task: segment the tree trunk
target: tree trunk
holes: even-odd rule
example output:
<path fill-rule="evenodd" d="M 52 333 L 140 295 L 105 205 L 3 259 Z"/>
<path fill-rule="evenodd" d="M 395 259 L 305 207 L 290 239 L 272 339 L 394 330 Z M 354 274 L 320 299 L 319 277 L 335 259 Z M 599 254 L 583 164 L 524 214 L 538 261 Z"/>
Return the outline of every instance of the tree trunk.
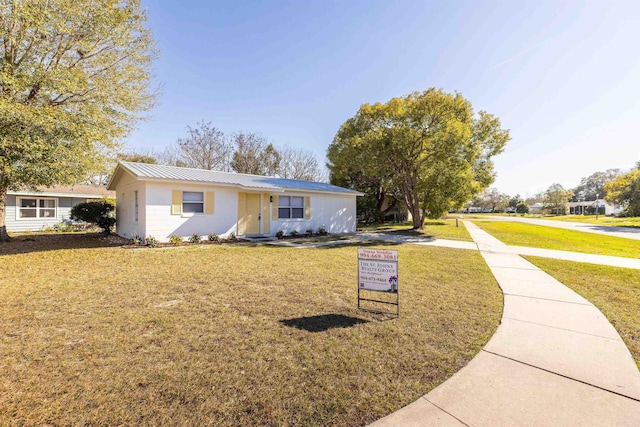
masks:
<path fill-rule="evenodd" d="M 7 233 L 6 228 L 6 204 L 8 187 L 0 186 L 0 243 L 2 243 L 10 241 L 10 238 Z"/>

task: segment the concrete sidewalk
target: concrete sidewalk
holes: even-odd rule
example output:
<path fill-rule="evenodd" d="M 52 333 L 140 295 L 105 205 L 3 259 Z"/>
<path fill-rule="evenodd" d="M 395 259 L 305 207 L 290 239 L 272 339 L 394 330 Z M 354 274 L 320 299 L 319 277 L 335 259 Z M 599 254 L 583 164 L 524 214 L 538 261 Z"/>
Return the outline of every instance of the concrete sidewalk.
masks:
<path fill-rule="evenodd" d="M 518 255 L 508 252 L 508 247 L 471 223 L 464 222 L 504 293 L 504 310 L 501 325 L 484 349 L 464 368 L 447 381 L 410 405 L 374 423 L 377 427 L 386 426 L 474 425 L 483 426 L 568 426 L 578 425 L 601 426 L 637 426 L 640 419 L 640 374 L 628 350 L 616 331 L 598 309 L 586 300 Z"/>
<path fill-rule="evenodd" d="M 490 216 L 485 219 L 497 221 L 518 222 L 535 225 L 559 228 L 598 234 L 633 239 L 640 240 L 640 228 L 625 227 L 607 226 L 589 223 L 569 222 L 529 218 L 505 216 Z"/>

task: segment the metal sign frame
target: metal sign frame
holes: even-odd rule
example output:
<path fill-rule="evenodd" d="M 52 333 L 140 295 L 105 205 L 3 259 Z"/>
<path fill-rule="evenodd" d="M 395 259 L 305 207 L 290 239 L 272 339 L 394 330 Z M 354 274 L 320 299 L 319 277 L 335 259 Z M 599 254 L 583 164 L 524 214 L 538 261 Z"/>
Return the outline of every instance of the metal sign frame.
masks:
<path fill-rule="evenodd" d="M 400 314 L 399 281 L 398 256 L 398 251 L 396 250 L 362 248 L 358 248 L 358 281 L 357 285 L 358 291 L 357 297 L 358 309 L 364 311 L 382 314 L 389 314 L 394 315 L 399 318 Z M 395 270 L 396 272 L 396 284 L 395 291 L 388 291 L 363 288 L 361 282 L 361 268 L 360 261 L 363 260 L 384 263 L 394 263 L 396 266 Z M 369 251 L 387 252 L 391 252 L 395 253 L 395 260 L 364 258 L 360 257 L 361 249 Z M 361 289 L 370 292 L 381 292 L 389 294 L 395 294 L 397 298 L 395 302 L 369 298 L 365 298 L 361 296 Z M 365 301 L 391 305 L 395 305 L 396 309 L 395 313 L 391 311 L 378 310 L 361 307 L 361 301 Z"/>

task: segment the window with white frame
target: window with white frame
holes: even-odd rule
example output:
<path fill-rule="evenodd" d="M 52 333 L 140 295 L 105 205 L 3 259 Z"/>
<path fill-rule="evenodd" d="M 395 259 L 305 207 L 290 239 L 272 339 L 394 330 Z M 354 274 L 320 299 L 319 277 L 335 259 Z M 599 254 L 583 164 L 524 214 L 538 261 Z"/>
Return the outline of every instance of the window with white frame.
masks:
<path fill-rule="evenodd" d="M 18 198 L 18 219 L 26 219 L 49 218 L 56 218 L 57 214 L 57 199 L 47 198 Z"/>
<path fill-rule="evenodd" d="M 200 213 L 204 213 L 204 192 L 188 192 L 184 191 L 182 194 L 182 201 L 183 207 L 182 212 L 186 214 Z"/>
<path fill-rule="evenodd" d="M 278 196 L 278 218 L 285 219 L 300 219 L 304 218 L 304 197 L 298 196 Z"/>

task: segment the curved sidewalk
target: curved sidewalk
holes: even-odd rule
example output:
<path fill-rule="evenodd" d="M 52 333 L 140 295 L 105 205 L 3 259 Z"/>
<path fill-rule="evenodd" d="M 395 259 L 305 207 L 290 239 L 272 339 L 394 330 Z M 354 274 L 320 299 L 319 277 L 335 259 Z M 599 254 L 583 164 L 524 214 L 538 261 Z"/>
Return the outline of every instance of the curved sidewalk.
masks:
<path fill-rule="evenodd" d="M 508 253 L 507 246 L 466 220 L 466 226 L 504 293 L 504 310 L 501 325 L 483 350 L 465 367 L 431 392 L 406 407 L 376 422 L 373 426 L 425 426 L 456 425 L 493 426 L 564 426 L 575 425 L 604 426 L 636 426 L 640 417 L 640 374 L 628 350 L 618 334 L 600 311 L 588 301 L 516 254 Z"/>

